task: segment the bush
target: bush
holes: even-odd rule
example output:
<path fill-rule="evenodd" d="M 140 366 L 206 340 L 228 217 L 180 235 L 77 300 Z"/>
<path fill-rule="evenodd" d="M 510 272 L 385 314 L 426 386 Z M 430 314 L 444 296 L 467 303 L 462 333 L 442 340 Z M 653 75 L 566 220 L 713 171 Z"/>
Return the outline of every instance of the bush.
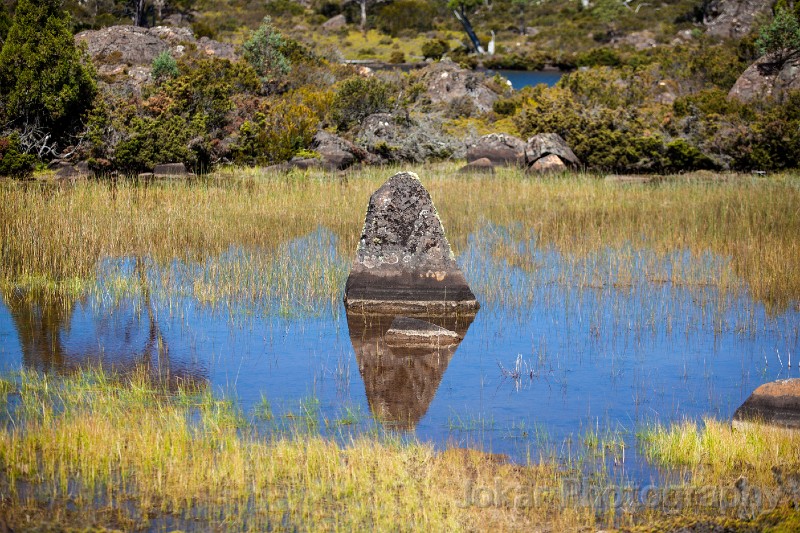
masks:
<path fill-rule="evenodd" d="M 152 169 L 156 164 L 175 162 L 183 162 L 196 169 L 203 166 L 200 150 L 190 150 L 190 141 L 203 136 L 207 127 L 199 116 L 192 122 L 180 116 L 169 116 L 163 115 L 156 118 L 142 117 L 135 117 L 131 122 L 127 138 L 117 144 L 113 157 L 114 167 L 130 172 L 138 172 Z"/>
<path fill-rule="evenodd" d="M 394 64 L 398 64 L 405 63 L 406 59 L 404 53 L 400 51 L 393 51 L 390 56 L 389 61 L 389 63 Z"/>
<path fill-rule="evenodd" d="M 76 48 L 73 37 L 69 29 L 70 21 L 63 11 L 61 0 L 20 0 L 17 6 L 14 21 L 0 53 L 0 103 L 5 110 L 6 120 L 16 127 L 34 125 L 43 128 L 57 144 L 65 142 L 82 127 L 83 120 L 92 103 L 96 90 L 92 69 L 82 62 L 81 52 Z"/>
<path fill-rule="evenodd" d="M 308 148 L 320 123 L 313 110 L 302 104 L 283 98 L 268 105 L 254 116 L 251 120 L 245 121 L 239 129 L 239 139 L 233 150 L 234 158 L 238 163 L 253 164 L 270 164 L 287 160 L 299 152 Z"/>
<path fill-rule="evenodd" d="M 283 36 L 273 27 L 270 17 L 265 17 L 260 26 L 243 45 L 245 59 L 261 77 L 264 82 L 272 81 L 288 73 L 292 66 L 281 50 L 285 43 Z"/>
<path fill-rule="evenodd" d="M 348 129 L 351 125 L 359 123 L 366 117 L 374 113 L 385 112 L 390 110 L 389 85 L 377 78 L 352 77 L 342 82 L 338 87 L 332 103 L 331 119 L 340 131 Z"/>
<path fill-rule="evenodd" d="M 445 54 L 450 51 L 450 46 L 445 40 L 439 39 L 434 39 L 424 42 L 421 48 L 422 53 L 425 59 L 440 59 Z"/>
<path fill-rule="evenodd" d="M 21 149 L 18 135 L 13 133 L 10 137 L 0 137 L 0 176 L 7 176 L 11 177 L 22 178 L 30 176 L 36 163 L 36 157 L 32 155 L 24 153 Z"/>
<path fill-rule="evenodd" d="M 756 43 L 756 47 L 762 55 L 769 55 L 772 60 L 782 66 L 787 61 L 800 53 L 800 24 L 796 15 L 788 10 L 784 9 L 779 9 L 771 23 L 761 29 L 759 37 Z"/>
<path fill-rule="evenodd" d="M 161 53 L 153 60 L 151 72 L 152 76 L 155 80 L 160 80 L 177 77 L 179 74 L 177 63 L 170 53 L 167 50 Z"/>

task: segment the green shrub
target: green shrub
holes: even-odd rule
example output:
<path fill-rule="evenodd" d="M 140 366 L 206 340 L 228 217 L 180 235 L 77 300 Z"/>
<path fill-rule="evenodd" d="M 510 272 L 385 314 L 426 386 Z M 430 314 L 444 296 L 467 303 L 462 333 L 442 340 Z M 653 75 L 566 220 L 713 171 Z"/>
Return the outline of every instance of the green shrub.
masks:
<path fill-rule="evenodd" d="M 342 82 L 338 87 L 332 103 L 331 119 L 340 131 L 348 129 L 351 125 L 359 123 L 366 117 L 375 113 L 390 111 L 389 85 L 377 78 L 352 77 Z"/>
<path fill-rule="evenodd" d="M 779 9 L 770 23 L 761 29 L 759 37 L 756 43 L 756 47 L 762 55 L 770 55 L 771 60 L 781 65 L 800 53 L 800 23 L 794 13 L 786 9 Z"/>
<path fill-rule="evenodd" d="M 286 44 L 283 36 L 273 27 L 270 17 L 265 17 L 259 27 L 243 45 L 245 59 L 262 78 L 264 82 L 272 81 L 288 73 L 292 65 L 280 49 Z"/>
<path fill-rule="evenodd" d="M 234 158 L 238 163 L 253 164 L 270 164 L 287 160 L 308 148 L 319 125 L 319 121 L 313 110 L 302 104 L 286 99 L 281 99 L 269 105 L 261 111 L 256 113 L 252 119 L 244 122 L 239 129 L 239 137 L 236 145 L 233 149 Z"/>
<path fill-rule="evenodd" d="M 440 59 L 445 54 L 450 51 L 450 46 L 445 40 L 439 39 L 434 39 L 424 42 L 421 48 L 422 53 L 425 59 Z"/>
<path fill-rule="evenodd" d="M 592 49 L 585 53 L 578 55 L 576 62 L 578 66 L 601 66 L 616 67 L 621 65 L 622 63 L 620 56 L 613 49 L 606 47 Z"/>
<path fill-rule="evenodd" d="M 4 109 L 7 121 L 18 127 L 35 124 L 45 129 L 56 142 L 67 142 L 70 136 L 80 129 L 85 115 L 92 103 L 96 90 L 92 69 L 84 63 L 69 28 L 70 20 L 63 10 L 61 0 L 20 0 L 17 6 L 13 23 L 0 53 L 0 103 Z"/>
<path fill-rule="evenodd" d="M 202 165 L 199 151 L 190 149 L 190 142 L 196 137 L 205 135 L 206 126 L 199 115 L 193 122 L 179 116 L 169 116 L 163 115 L 156 118 L 142 117 L 135 117 L 131 122 L 127 138 L 117 144 L 113 157 L 114 167 L 130 172 L 138 172 L 152 169 L 156 164 L 175 162 L 183 162 L 194 169 Z"/>
<path fill-rule="evenodd" d="M 398 64 L 405 63 L 406 60 L 405 55 L 402 51 L 393 51 L 390 56 L 389 61 L 389 63 L 394 64 Z"/>
<path fill-rule="evenodd" d="M 0 176 L 6 176 L 20 178 L 28 177 L 32 172 L 37 160 L 35 156 L 25 153 L 21 150 L 19 138 L 17 134 L 12 134 L 11 136 L 5 137 L 0 137 Z"/>
<path fill-rule="evenodd" d="M 174 78 L 178 76 L 179 72 L 176 60 L 172 56 L 168 51 L 164 51 L 154 58 L 151 71 L 152 77 L 156 80 L 161 80 L 169 78 Z"/>

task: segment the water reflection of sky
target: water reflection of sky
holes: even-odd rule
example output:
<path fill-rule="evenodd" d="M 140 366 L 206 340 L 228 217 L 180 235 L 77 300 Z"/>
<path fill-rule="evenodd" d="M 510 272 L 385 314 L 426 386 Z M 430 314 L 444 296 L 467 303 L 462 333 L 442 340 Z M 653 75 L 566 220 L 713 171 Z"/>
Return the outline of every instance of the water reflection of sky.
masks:
<path fill-rule="evenodd" d="M 415 427 L 417 437 L 440 444 L 476 445 L 523 460 L 547 442 L 563 450 L 564 439 L 592 430 L 618 432 L 628 444 L 627 460 L 636 472 L 635 432 L 648 422 L 708 416 L 727 419 L 756 386 L 780 377 L 797 376 L 799 312 L 791 310 L 772 316 L 745 295 L 720 297 L 714 291 L 636 280 L 628 287 L 585 288 L 577 281 L 586 268 L 597 269 L 597 264 L 568 263 L 556 253 L 534 249 L 539 266 L 535 276 L 490 255 L 485 236 L 476 235 L 460 259 L 477 295 L 485 303 L 449 362 L 431 371 L 441 381 L 433 399 L 416 399 L 416 404 L 431 402 Z M 364 427 L 373 423 L 362 373 L 376 371 L 359 366 L 342 304 L 321 306 L 319 316 L 306 316 L 296 312 L 281 318 L 264 306 L 202 306 L 188 294 L 178 292 L 149 302 L 137 295 L 118 302 L 90 297 L 78 302 L 66 318 L 8 298 L 0 308 L 0 369 L 13 370 L 24 364 L 38 368 L 71 367 L 97 361 L 125 367 L 145 361 L 157 367 L 210 382 L 217 393 L 236 396 L 246 411 L 267 397 L 276 415 L 296 411 L 302 399 L 317 398 L 321 417 L 333 422 L 356 412 Z M 512 306 L 482 294 L 492 277 L 511 291 L 527 292 L 523 303 Z M 317 233 L 291 244 L 300 260 L 314 247 L 335 255 L 328 239 Z M 513 370 L 518 359 L 525 374 L 517 382 L 500 369 Z M 724 267 L 724 261 L 708 257 L 711 269 Z M 686 254 L 675 254 L 668 262 L 687 262 Z M 560 270 L 569 269 L 569 275 L 558 282 Z M 59 352 L 60 361 L 50 359 L 54 350 Z M 795 366 L 787 369 L 790 352 Z"/>

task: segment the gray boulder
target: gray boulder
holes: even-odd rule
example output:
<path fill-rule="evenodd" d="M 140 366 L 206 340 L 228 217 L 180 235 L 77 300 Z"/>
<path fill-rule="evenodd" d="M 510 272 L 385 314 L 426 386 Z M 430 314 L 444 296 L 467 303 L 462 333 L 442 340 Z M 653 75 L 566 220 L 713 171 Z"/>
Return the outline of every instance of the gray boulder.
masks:
<path fill-rule="evenodd" d="M 737 80 L 729 92 L 728 98 L 735 99 L 745 103 L 768 98 L 782 99 L 789 91 L 800 89 L 800 59 L 793 59 L 781 65 L 775 63 L 766 55 L 748 67 L 745 71 Z"/>
<path fill-rule="evenodd" d="M 310 148 L 320 154 L 321 158 L 319 166 L 328 170 L 344 170 L 359 161 L 371 160 L 368 153 L 351 142 L 347 140 L 323 130 L 319 130 L 315 135 Z"/>
<path fill-rule="evenodd" d="M 770 18 L 773 0 L 712 0 L 706 7 L 706 14 L 703 20 L 709 34 L 717 37 L 738 39 L 748 35 L 757 24 Z"/>
<path fill-rule="evenodd" d="M 445 58 L 440 61 L 432 63 L 419 71 L 419 79 L 426 89 L 426 95 L 432 104 L 446 106 L 454 103 L 469 102 L 476 112 L 482 113 L 491 110 L 494 103 L 500 96 L 486 85 L 486 76 L 482 73 L 476 72 L 462 68 L 450 60 Z"/>
<path fill-rule="evenodd" d="M 476 312 L 479 305 L 457 264 L 430 196 L 417 175 L 409 172 L 401 172 L 391 177 L 370 198 L 361 237 L 346 285 L 344 300 L 347 309 L 360 311 L 404 314 L 452 310 Z"/>
<path fill-rule="evenodd" d="M 492 164 L 499 165 L 519 165 L 524 163 L 526 142 L 514 136 L 504 134 L 492 133 L 481 137 L 471 146 L 467 149 L 466 158 L 468 162 L 471 162 L 485 158 L 490 160 Z"/>
<path fill-rule="evenodd" d="M 800 429 L 800 378 L 795 378 L 776 381 L 764 384 L 758 387 L 744 403 L 734 412 L 732 424 L 736 427 L 743 427 L 750 423 L 760 423 L 796 429 Z"/>
<path fill-rule="evenodd" d="M 329 19 L 320 26 L 324 30 L 331 31 L 338 30 L 342 28 L 346 27 L 347 23 L 345 16 L 340 14 Z"/>
<path fill-rule="evenodd" d="M 529 169 L 533 170 L 532 167 L 541 159 L 549 155 L 557 156 L 567 168 L 574 169 L 580 168 L 581 164 L 578 158 L 560 135 L 553 133 L 542 133 L 534 136 L 528 139 L 525 149 L 525 162 Z M 552 157 L 547 163 L 552 166 Z"/>

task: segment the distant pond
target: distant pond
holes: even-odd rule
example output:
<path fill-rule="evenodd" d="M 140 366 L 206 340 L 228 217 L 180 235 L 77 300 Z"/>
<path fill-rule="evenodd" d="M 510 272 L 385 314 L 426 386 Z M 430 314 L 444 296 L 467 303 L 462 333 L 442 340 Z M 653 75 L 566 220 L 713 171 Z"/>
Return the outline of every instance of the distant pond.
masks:
<path fill-rule="evenodd" d="M 564 73 L 560 71 L 530 71 L 508 70 L 501 70 L 495 71 L 489 70 L 489 74 L 499 73 L 510 81 L 514 89 L 518 90 L 528 86 L 535 86 L 539 84 L 543 84 L 552 87 L 560 80 Z"/>

